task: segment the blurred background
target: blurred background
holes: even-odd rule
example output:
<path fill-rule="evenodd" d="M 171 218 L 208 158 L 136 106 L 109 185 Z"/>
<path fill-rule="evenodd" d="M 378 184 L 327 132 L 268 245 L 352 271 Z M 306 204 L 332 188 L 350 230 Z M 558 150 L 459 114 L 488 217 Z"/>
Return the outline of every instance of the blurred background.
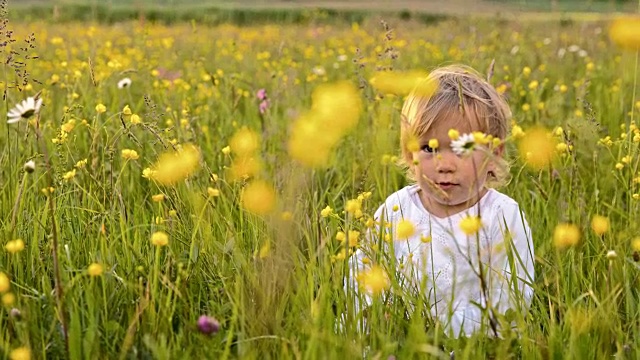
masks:
<path fill-rule="evenodd" d="M 19 21 L 51 21 L 55 22 L 76 21 L 90 21 L 98 23 L 113 23 L 140 20 L 170 24 L 178 22 L 195 22 L 206 25 L 217 25 L 223 23 L 242 25 L 270 22 L 285 24 L 305 23 L 321 20 L 359 22 L 373 14 L 396 17 L 405 20 L 416 19 L 425 23 L 460 16 L 507 17 L 521 19 L 525 17 L 543 20 L 581 20 L 606 19 L 614 14 L 625 13 L 639 13 L 640 1 L 635 0 L 432 0 L 232 0 L 22 0 L 9 2 L 9 19 Z"/>

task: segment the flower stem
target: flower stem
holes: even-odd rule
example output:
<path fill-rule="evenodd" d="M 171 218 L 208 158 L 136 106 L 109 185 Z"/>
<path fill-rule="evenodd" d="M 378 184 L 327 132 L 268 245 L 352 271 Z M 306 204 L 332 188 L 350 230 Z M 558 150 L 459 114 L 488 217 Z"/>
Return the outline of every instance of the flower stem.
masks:
<path fill-rule="evenodd" d="M 47 198 L 49 209 L 49 214 L 51 223 L 52 243 L 52 254 L 54 278 L 55 296 L 58 315 L 62 331 L 67 357 L 70 357 L 69 343 L 66 320 L 66 314 L 63 301 L 64 297 L 58 255 L 58 240 L 55 213 L 55 198 L 50 192 Z M 39 127 L 40 121 L 39 113 L 36 118 L 36 122 L 34 127 L 37 140 L 43 154 L 45 163 L 47 178 L 47 187 L 53 187 L 54 183 L 52 175 L 53 171 L 45 142 Z"/>
<path fill-rule="evenodd" d="M 28 174 L 25 170 L 22 180 L 18 186 L 18 190 L 16 198 L 12 212 L 10 230 L 11 228 L 11 237 L 15 231 L 16 221 L 17 214 L 19 213 L 21 206 L 20 207 L 22 195 L 23 194 Z"/>

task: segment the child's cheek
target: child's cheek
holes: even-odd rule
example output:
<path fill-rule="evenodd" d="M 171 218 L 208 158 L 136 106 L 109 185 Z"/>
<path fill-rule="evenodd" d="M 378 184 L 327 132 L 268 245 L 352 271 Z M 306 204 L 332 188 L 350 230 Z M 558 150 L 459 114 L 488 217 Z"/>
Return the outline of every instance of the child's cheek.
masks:
<path fill-rule="evenodd" d="M 411 165 L 414 166 L 419 164 L 420 160 L 420 153 L 418 152 L 413 152 L 412 155 L 412 160 Z"/>

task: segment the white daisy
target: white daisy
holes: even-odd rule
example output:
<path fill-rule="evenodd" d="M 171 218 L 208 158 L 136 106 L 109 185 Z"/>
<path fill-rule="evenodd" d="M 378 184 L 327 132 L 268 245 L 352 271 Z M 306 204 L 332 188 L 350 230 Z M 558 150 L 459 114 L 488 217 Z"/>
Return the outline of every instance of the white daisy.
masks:
<path fill-rule="evenodd" d="M 42 99 L 38 97 L 37 101 L 34 97 L 29 97 L 20 103 L 16 104 L 16 106 L 7 113 L 8 118 L 7 123 L 11 124 L 18 122 L 23 119 L 27 119 L 34 115 L 38 113 L 42 104 Z"/>
<path fill-rule="evenodd" d="M 34 172 L 36 165 L 34 160 L 30 160 L 24 164 L 23 167 L 24 171 L 27 171 L 25 172 L 30 173 Z"/>
<path fill-rule="evenodd" d="M 468 155 L 472 153 L 476 146 L 475 138 L 474 138 L 473 134 L 462 134 L 455 140 L 451 141 L 450 145 L 454 153 L 459 156 L 464 156 Z"/>
<path fill-rule="evenodd" d="M 117 87 L 120 89 L 128 87 L 131 85 L 132 81 L 130 78 L 126 77 L 122 79 L 117 83 Z"/>
<path fill-rule="evenodd" d="M 312 69 L 312 71 L 313 73 L 318 76 L 322 76 L 326 75 L 326 71 L 324 67 L 320 66 L 317 66 Z"/>

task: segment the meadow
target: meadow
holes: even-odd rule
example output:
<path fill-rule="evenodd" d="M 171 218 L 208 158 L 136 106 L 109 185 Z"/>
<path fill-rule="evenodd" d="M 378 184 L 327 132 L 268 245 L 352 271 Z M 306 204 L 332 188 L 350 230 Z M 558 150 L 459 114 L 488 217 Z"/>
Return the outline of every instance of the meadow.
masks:
<path fill-rule="evenodd" d="M 4 114 L 29 97 L 41 100 L 39 111 L 19 115 L 16 122 L 0 124 L 0 351 L 5 359 L 67 358 L 180 359 L 276 358 L 281 359 L 369 358 L 373 359 L 446 358 L 455 350 L 455 359 L 638 358 L 640 354 L 640 226 L 637 221 L 640 207 L 639 130 L 635 123 L 640 107 L 638 52 L 610 41 L 610 20 L 570 21 L 518 21 L 496 18 L 450 18 L 428 24 L 412 19 L 371 16 L 352 23 L 331 21 L 326 11 L 309 12 L 304 24 L 204 25 L 195 21 L 162 25 L 143 19 L 106 25 L 82 22 L 55 23 L 9 21 L 0 26 Z M 354 289 L 343 285 L 349 273 L 349 257 L 375 225 L 372 214 L 387 195 L 407 184 L 403 167 L 398 165 L 400 115 L 406 74 L 450 63 L 465 63 L 484 73 L 509 102 L 513 113 L 511 134 L 505 141 L 512 179 L 502 190 L 520 203 L 531 226 L 536 252 L 534 299 L 528 312 L 514 319 L 516 327 L 498 339 L 481 334 L 462 339 L 447 338 L 427 314 L 401 301 L 386 301 L 400 292 L 398 265 L 381 255 L 385 275 L 373 281 L 377 295 L 367 315 L 353 310 Z M 532 138 L 541 127 L 547 130 L 542 138 Z"/>

